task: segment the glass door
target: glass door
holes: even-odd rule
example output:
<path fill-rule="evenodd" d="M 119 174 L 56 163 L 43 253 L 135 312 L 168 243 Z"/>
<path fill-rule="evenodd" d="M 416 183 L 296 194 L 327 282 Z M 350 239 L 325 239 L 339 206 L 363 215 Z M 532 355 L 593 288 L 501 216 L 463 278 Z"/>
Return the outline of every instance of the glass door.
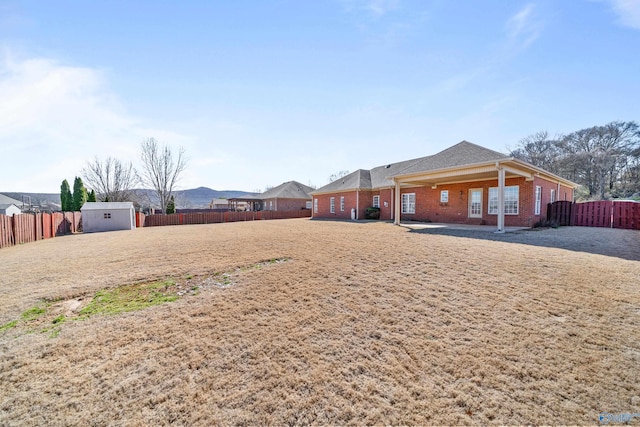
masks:
<path fill-rule="evenodd" d="M 469 218 L 482 218 L 482 189 L 469 189 Z"/>

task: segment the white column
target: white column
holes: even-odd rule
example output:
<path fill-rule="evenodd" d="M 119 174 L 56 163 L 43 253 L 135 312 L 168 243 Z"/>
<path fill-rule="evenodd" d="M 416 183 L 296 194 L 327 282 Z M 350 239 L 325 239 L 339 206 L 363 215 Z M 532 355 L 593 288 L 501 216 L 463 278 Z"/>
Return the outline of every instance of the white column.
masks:
<path fill-rule="evenodd" d="M 505 217 L 504 208 L 504 199 L 505 177 L 505 169 L 499 166 L 498 169 L 498 208 L 497 229 L 496 233 L 504 233 L 504 221 Z"/>
<path fill-rule="evenodd" d="M 394 218 L 394 224 L 398 225 L 400 224 L 401 216 L 401 200 L 400 187 L 400 183 L 396 181 L 395 184 L 395 193 L 394 195 L 395 199 L 395 203 L 394 207 L 395 211 Z"/>

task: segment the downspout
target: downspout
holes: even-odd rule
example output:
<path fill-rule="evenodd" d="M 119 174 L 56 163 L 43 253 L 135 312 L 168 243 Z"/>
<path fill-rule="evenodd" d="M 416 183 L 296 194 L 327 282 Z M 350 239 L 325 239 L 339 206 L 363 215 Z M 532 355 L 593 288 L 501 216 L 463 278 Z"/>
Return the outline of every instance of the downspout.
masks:
<path fill-rule="evenodd" d="M 390 214 L 390 218 L 393 222 L 394 218 L 394 190 L 391 186 L 390 191 L 390 207 L 391 205 Z"/>
<path fill-rule="evenodd" d="M 356 220 L 359 220 L 359 189 L 356 189 Z"/>
<path fill-rule="evenodd" d="M 400 210 L 401 204 L 400 195 L 401 197 L 400 188 L 400 183 L 394 179 L 395 185 L 395 190 L 394 194 L 395 198 L 394 213 L 395 211 L 394 218 L 394 224 L 396 225 L 400 225 L 401 218 L 401 214 Z"/>

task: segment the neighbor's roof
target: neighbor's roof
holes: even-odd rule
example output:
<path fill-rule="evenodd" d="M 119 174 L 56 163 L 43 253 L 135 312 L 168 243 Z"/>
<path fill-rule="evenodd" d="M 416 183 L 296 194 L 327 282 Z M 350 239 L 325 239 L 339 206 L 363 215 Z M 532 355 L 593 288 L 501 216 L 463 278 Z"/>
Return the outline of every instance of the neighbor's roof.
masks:
<path fill-rule="evenodd" d="M 315 189 L 295 181 L 289 181 L 268 190 L 261 194 L 256 195 L 257 199 L 288 198 L 291 199 L 310 199 L 312 198 L 310 194 Z"/>
<path fill-rule="evenodd" d="M 23 205 L 22 204 L 22 202 L 18 200 L 14 199 L 3 194 L 0 194 L 0 204 L 13 204 L 17 206 Z"/>
<path fill-rule="evenodd" d="M 130 209 L 134 206 L 132 202 L 87 202 L 82 206 L 81 210 L 121 210 Z"/>
<path fill-rule="evenodd" d="M 14 206 L 19 209 L 19 207 L 14 203 L 0 203 L 0 210 L 5 210 L 12 206 Z"/>

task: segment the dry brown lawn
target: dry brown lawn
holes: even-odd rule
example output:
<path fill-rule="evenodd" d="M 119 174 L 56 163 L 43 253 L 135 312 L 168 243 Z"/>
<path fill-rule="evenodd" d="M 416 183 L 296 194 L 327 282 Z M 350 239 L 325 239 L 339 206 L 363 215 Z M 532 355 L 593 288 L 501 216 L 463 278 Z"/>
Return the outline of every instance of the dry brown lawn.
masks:
<path fill-rule="evenodd" d="M 169 278 L 203 284 L 199 294 L 188 293 L 177 301 L 134 312 L 65 322 L 56 337 L 21 324 L 0 332 L 0 425 L 144 425 L 431 424 L 597 424 L 599 413 L 640 413 L 640 261 L 629 258 L 542 246 L 522 242 L 522 234 L 496 241 L 455 235 L 418 233 L 388 224 L 311 221 L 304 219 L 193 226 L 163 227 L 58 238 L 0 250 L 0 325 L 6 324 L 43 300 L 86 301 L 98 290 L 142 281 Z M 599 235 L 640 245 L 640 232 L 601 229 Z M 530 239 L 547 238 L 557 232 L 580 237 L 581 228 L 527 232 Z M 211 286 L 213 274 L 228 271 L 231 287 Z M 288 261 L 244 269 L 274 258 L 284 258 Z"/>

